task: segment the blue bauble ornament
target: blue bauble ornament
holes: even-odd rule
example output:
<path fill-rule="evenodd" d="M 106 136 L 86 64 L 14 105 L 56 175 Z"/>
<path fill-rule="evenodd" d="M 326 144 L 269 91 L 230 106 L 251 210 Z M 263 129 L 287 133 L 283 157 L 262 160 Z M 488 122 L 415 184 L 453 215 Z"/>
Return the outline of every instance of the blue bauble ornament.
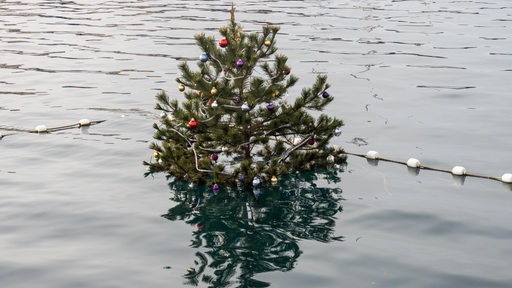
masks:
<path fill-rule="evenodd" d="M 202 53 L 200 56 L 200 58 L 199 58 L 202 63 L 203 61 L 203 63 L 208 61 L 208 59 L 209 59 L 207 54 L 206 53 Z"/>
<path fill-rule="evenodd" d="M 335 136 L 339 136 L 343 133 L 342 132 L 341 128 L 337 127 L 338 128 L 335 128 L 333 133 Z"/>
<path fill-rule="evenodd" d="M 328 98 L 330 96 L 328 92 L 326 91 L 325 90 L 322 94 L 323 99 L 324 98 Z"/>

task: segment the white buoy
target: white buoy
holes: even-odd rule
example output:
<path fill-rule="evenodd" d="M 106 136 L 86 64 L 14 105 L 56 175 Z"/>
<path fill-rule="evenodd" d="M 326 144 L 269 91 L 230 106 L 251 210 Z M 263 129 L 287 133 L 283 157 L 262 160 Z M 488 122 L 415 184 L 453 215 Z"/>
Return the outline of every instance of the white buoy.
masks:
<path fill-rule="evenodd" d="M 78 124 L 79 124 L 80 127 L 85 126 L 89 126 L 91 125 L 91 121 L 88 119 L 80 119 Z"/>
<path fill-rule="evenodd" d="M 35 127 L 35 131 L 38 133 L 44 133 L 48 132 L 48 130 L 46 126 L 44 125 L 39 125 Z"/>
<path fill-rule="evenodd" d="M 380 156 L 378 152 L 376 151 L 368 151 L 366 154 L 366 158 L 375 160 L 380 158 Z"/>
<path fill-rule="evenodd" d="M 512 183 L 512 173 L 506 173 L 502 175 L 501 180 L 503 182 L 508 183 Z"/>
<path fill-rule="evenodd" d="M 454 166 L 451 171 L 452 174 L 454 175 L 461 176 L 466 175 L 466 169 L 464 167 L 460 166 Z"/>
<path fill-rule="evenodd" d="M 406 163 L 408 167 L 415 168 L 420 168 L 421 164 L 419 160 L 414 158 L 409 158 Z"/>

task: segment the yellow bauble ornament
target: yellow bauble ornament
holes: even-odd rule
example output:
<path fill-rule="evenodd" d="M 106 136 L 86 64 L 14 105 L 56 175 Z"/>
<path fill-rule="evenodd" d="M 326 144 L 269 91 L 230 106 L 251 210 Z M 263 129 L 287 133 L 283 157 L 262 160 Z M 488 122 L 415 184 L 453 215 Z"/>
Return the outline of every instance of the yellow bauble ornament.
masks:
<path fill-rule="evenodd" d="M 213 87 L 210 92 L 212 96 L 213 95 L 216 95 L 218 91 L 217 88 Z"/>
<path fill-rule="evenodd" d="M 272 176 L 271 179 L 271 183 L 272 185 L 276 185 L 278 181 L 277 177 L 276 176 Z"/>
<path fill-rule="evenodd" d="M 273 43 L 268 39 L 267 38 L 264 42 L 264 45 L 268 47 Z"/>
<path fill-rule="evenodd" d="M 182 84 L 180 84 L 178 88 L 179 91 L 182 92 L 185 90 L 185 86 Z"/>

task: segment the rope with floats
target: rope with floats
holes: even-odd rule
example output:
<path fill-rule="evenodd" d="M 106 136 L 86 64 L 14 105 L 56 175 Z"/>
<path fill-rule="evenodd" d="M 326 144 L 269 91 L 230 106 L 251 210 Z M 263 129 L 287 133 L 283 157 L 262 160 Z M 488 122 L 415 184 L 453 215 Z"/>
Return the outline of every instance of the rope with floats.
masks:
<path fill-rule="evenodd" d="M 410 168 L 421 169 L 440 172 L 452 174 L 452 175 L 464 177 L 464 176 L 487 179 L 498 181 L 505 183 L 510 184 L 512 183 L 512 173 L 506 173 L 499 177 L 481 175 L 472 173 L 468 173 L 466 169 L 462 166 L 454 166 L 451 170 L 435 168 L 427 166 L 422 165 L 418 159 L 414 158 L 410 158 L 406 161 L 399 161 L 391 159 L 384 158 L 376 151 L 369 151 L 365 154 L 353 153 L 345 151 L 345 154 L 365 158 L 374 161 L 383 161 L 395 163 L 405 165 Z"/>
<path fill-rule="evenodd" d="M 39 125 L 32 129 L 24 129 L 5 127 L 0 127 L 0 130 L 10 131 L 15 132 L 34 133 L 38 134 L 42 134 L 60 131 L 65 130 L 73 129 L 95 125 L 107 121 L 105 120 L 98 120 L 92 121 L 88 119 L 81 119 L 76 123 L 68 125 L 53 127 L 48 127 L 45 125 Z M 0 133 L 0 139 L 7 136 L 13 135 L 16 133 L 4 134 Z"/>

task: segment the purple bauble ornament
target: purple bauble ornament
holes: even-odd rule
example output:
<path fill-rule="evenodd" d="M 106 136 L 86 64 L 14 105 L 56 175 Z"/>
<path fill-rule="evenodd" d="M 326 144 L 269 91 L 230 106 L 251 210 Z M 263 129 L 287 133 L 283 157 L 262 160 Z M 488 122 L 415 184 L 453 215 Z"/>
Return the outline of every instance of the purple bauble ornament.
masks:
<path fill-rule="evenodd" d="M 275 108 L 273 104 L 271 103 L 270 102 L 267 106 L 268 111 L 272 112 L 274 109 Z"/>
<path fill-rule="evenodd" d="M 212 161 L 217 161 L 218 159 L 218 155 L 214 153 L 210 155 L 210 157 Z"/>
<path fill-rule="evenodd" d="M 240 68 L 241 67 L 245 64 L 244 63 L 240 58 L 236 63 L 236 66 Z"/>
<path fill-rule="evenodd" d="M 315 144 L 315 140 L 312 138 L 308 140 L 308 144 L 310 145 L 314 145 Z"/>
<path fill-rule="evenodd" d="M 326 91 L 325 90 L 322 94 L 323 99 L 324 98 L 328 98 L 330 96 L 328 92 Z"/>
<path fill-rule="evenodd" d="M 220 189 L 220 188 L 218 184 L 214 184 L 213 186 L 213 190 L 216 194 Z"/>

